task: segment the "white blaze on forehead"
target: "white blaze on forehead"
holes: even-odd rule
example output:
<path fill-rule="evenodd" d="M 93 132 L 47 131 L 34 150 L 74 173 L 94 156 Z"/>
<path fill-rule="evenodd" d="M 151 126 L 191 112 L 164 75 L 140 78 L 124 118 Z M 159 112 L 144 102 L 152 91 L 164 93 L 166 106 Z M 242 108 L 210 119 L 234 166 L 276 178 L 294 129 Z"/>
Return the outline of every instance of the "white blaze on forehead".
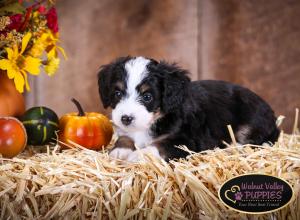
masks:
<path fill-rule="evenodd" d="M 126 62 L 125 67 L 126 71 L 128 75 L 127 82 L 127 91 L 128 95 L 131 95 L 135 93 L 136 92 L 136 88 L 142 81 L 147 75 L 147 66 L 150 61 L 151 60 L 146 59 L 143 57 L 137 57 Z"/>

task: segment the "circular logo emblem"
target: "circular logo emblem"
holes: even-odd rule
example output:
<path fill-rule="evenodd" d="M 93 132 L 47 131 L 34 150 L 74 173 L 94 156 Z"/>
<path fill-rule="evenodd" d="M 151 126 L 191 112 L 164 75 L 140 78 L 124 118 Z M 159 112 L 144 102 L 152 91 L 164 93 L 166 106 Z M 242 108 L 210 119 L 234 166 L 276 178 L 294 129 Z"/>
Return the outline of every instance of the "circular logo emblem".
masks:
<path fill-rule="evenodd" d="M 277 177 L 268 175 L 260 174 L 248 174 L 235 177 L 225 182 L 221 187 L 219 191 L 219 198 L 224 204 L 230 208 L 243 213 L 259 214 L 271 212 L 282 208 L 289 204 L 293 196 L 293 190 L 290 184 L 284 180 Z"/>

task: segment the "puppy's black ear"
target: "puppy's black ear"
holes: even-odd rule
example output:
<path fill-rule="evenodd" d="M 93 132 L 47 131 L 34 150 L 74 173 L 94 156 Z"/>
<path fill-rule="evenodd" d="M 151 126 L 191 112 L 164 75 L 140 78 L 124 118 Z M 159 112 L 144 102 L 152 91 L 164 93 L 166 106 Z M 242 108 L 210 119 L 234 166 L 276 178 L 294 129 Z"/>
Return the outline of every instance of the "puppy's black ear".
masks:
<path fill-rule="evenodd" d="M 99 92 L 104 108 L 105 108 L 109 107 L 112 103 L 113 99 L 112 93 L 113 94 L 112 88 L 112 84 L 115 78 L 114 75 L 115 74 L 119 72 L 124 72 L 124 66 L 126 62 L 133 58 L 130 56 L 126 56 L 128 57 L 120 57 L 115 60 L 109 64 L 102 66 L 98 74 L 98 80 Z"/>
<path fill-rule="evenodd" d="M 99 92 L 104 108 L 106 108 L 111 104 L 110 85 L 112 72 L 111 67 L 111 65 L 105 65 L 101 67 L 99 72 L 98 75 L 98 86 Z"/>
<path fill-rule="evenodd" d="M 186 75 L 189 75 L 187 71 L 180 68 L 175 64 L 169 64 L 165 62 L 159 62 L 156 66 L 158 71 L 163 79 L 163 83 L 162 106 L 162 111 L 166 113 L 171 112 L 178 110 L 183 103 L 186 95 L 187 95 L 187 87 L 190 81 L 190 78 Z"/>
<path fill-rule="evenodd" d="M 156 65 L 160 63 L 156 60 L 152 58 L 146 58 L 149 59 L 152 63 L 152 64 Z"/>

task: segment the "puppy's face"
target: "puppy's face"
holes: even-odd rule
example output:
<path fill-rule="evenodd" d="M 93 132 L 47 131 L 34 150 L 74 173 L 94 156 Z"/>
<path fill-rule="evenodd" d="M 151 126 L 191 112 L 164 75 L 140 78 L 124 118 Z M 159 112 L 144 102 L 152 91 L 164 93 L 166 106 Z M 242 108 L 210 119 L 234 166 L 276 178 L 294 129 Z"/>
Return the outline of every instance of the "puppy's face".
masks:
<path fill-rule="evenodd" d="M 181 72 L 178 80 L 171 69 L 174 71 L 175 66 L 168 65 L 169 69 L 167 69 L 165 63 L 159 63 L 155 61 L 141 57 L 133 58 L 127 57 L 125 58 L 121 58 L 110 64 L 102 67 L 99 74 L 99 91 L 105 108 L 109 106 L 112 108 L 112 119 L 114 124 L 119 128 L 124 131 L 132 132 L 137 131 L 149 130 L 153 123 L 164 114 L 168 113 L 174 104 L 179 104 L 182 100 L 182 86 L 180 88 L 175 85 L 183 85 L 189 79 Z"/>

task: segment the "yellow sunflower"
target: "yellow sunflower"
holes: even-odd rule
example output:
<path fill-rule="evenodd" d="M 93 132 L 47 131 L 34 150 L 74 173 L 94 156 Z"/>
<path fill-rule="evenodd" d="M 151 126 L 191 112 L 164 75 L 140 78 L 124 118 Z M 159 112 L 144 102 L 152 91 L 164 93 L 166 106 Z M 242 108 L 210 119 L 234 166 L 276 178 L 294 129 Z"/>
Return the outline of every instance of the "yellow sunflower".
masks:
<path fill-rule="evenodd" d="M 47 45 L 46 41 L 48 36 L 47 35 L 46 33 L 43 33 L 40 37 L 35 40 L 33 45 L 32 46 L 32 47 L 29 52 L 30 55 L 34 57 L 38 57 L 42 56 L 42 55 L 45 50 L 47 46 Z"/>
<path fill-rule="evenodd" d="M 24 52 L 32 35 L 30 34 L 32 33 L 28 33 L 23 37 L 22 42 L 21 51 L 19 52 L 18 46 L 15 44 L 12 48 L 5 48 L 7 53 L 7 59 L 1 59 L 0 62 L 0 69 L 8 71 L 7 72 L 7 76 L 8 74 L 9 79 L 14 79 L 14 82 L 17 90 L 21 93 L 23 93 L 24 89 L 24 83 L 25 85 L 27 90 L 31 90 L 30 89 L 27 78 L 27 72 L 33 75 L 37 75 L 41 72 L 40 71 L 39 67 L 41 63 L 41 60 L 28 55 L 27 56 L 23 55 Z"/>
<path fill-rule="evenodd" d="M 50 53 L 54 48 L 56 57 L 57 55 L 57 50 L 59 50 L 61 52 L 65 59 L 67 59 L 66 53 L 65 52 L 63 48 L 57 45 L 57 42 L 59 42 L 58 37 L 58 33 L 54 34 L 50 31 L 48 31 L 46 32 L 47 36 L 46 40 L 47 46 L 48 46 L 46 50 L 48 54 L 49 53 Z"/>
<path fill-rule="evenodd" d="M 59 66 L 60 60 L 57 56 L 55 49 L 53 49 L 47 54 L 47 58 L 48 58 L 45 66 L 45 70 L 48 75 L 51 76 L 56 72 Z"/>

